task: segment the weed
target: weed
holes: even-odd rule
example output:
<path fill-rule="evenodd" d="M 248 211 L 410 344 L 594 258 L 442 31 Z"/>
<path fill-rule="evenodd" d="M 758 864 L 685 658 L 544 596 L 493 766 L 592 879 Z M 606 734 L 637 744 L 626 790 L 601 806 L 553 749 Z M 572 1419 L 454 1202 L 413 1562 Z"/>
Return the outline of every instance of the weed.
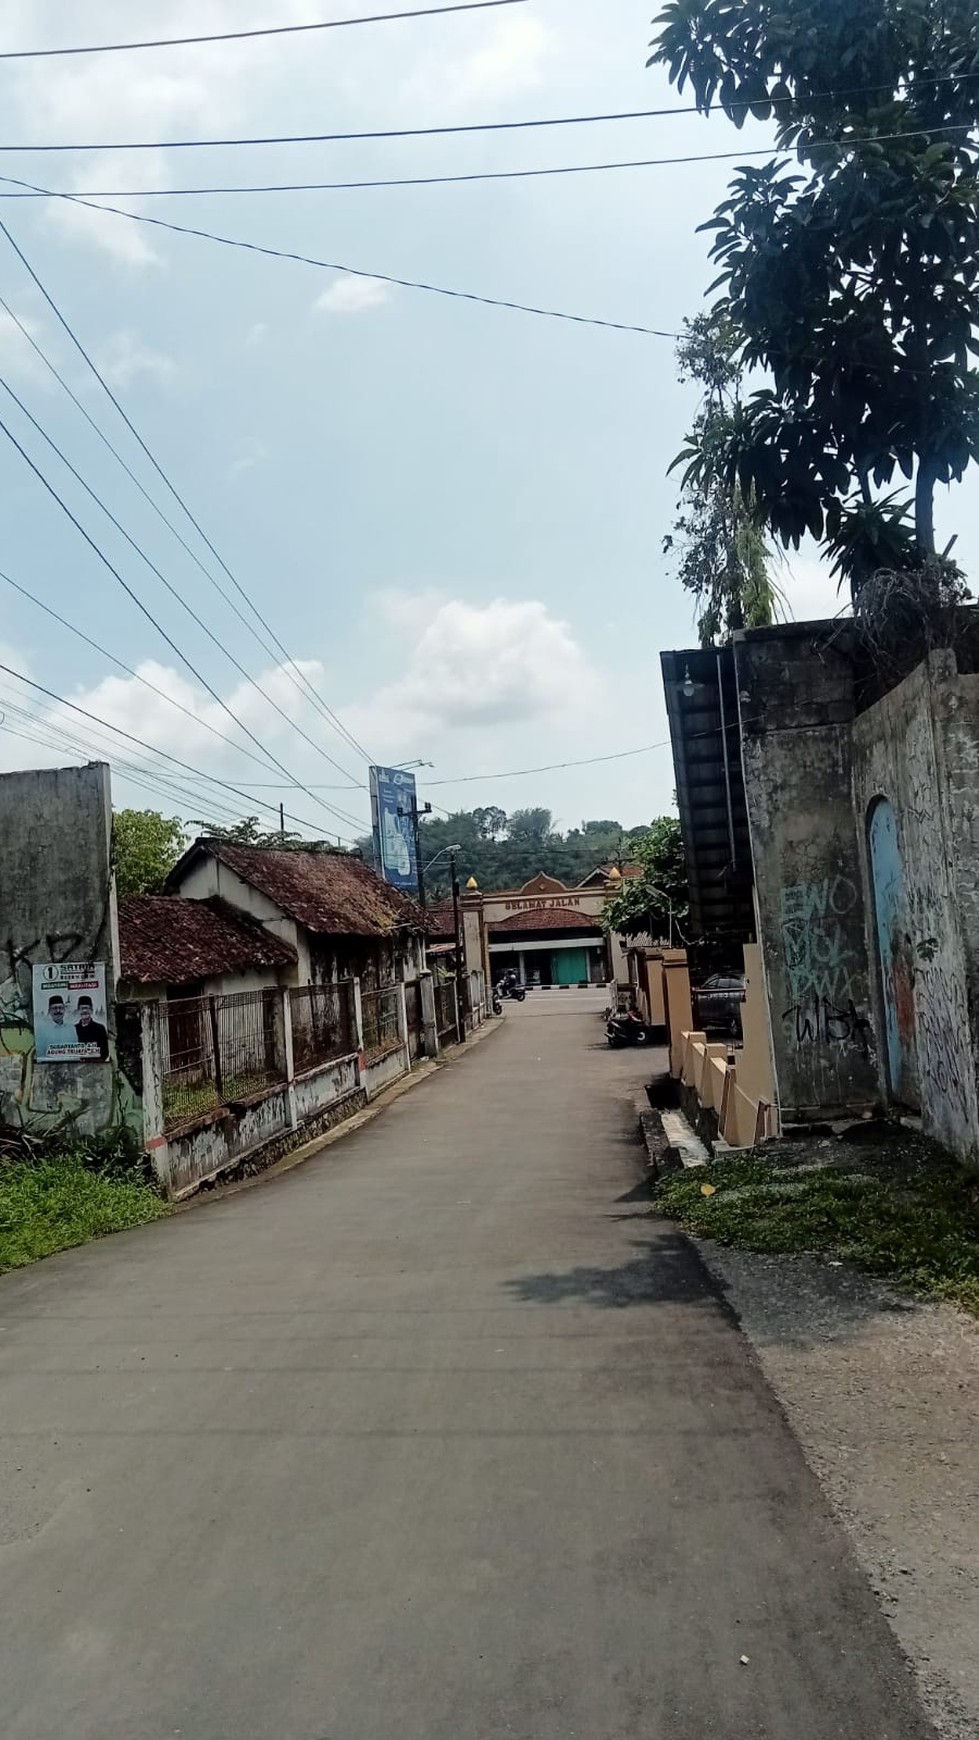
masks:
<path fill-rule="evenodd" d="M 869 1150 L 852 1150 L 826 1164 L 785 1166 L 756 1155 L 666 1177 L 659 1184 L 653 1208 L 678 1221 L 686 1231 L 729 1245 L 769 1253 L 802 1252 L 846 1261 L 925 1296 L 953 1301 L 979 1317 L 979 1172 L 952 1161 L 908 1152 L 896 1157 Z M 715 1194 L 703 1195 L 704 1184 L 713 1185 Z"/>
<path fill-rule="evenodd" d="M 131 1169 L 127 1173 L 118 1152 L 111 1149 L 103 1156 L 92 1153 L 92 1145 L 81 1145 L 68 1151 L 0 1165 L 0 1272 L 25 1265 L 49 1255 L 105 1235 L 151 1221 L 169 1212 L 156 1190 Z"/>

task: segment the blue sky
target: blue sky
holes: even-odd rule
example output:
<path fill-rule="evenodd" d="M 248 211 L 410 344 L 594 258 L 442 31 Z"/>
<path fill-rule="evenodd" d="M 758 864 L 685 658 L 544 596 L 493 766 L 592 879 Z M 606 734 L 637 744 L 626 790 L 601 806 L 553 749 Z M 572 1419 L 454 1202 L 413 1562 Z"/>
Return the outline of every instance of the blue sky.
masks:
<path fill-rule="evenodd" d="M 670 806 L 673 779 L 668 749 L 594 767 L 496 781 L 440 782 L 630 749 L 666 738 L 657 652 L 692 640 L 692 611 L 660 553 L 677 492 L 665 473 L 692 414 L 669 341 L 539 318 L 271 260 L 58 203 L 4 200 L 0 213 L 233 572 L 321 694 L 375 759 L 434 761 L 425 795 L 444 805 L 547 803 L 564 826 L 602 815 L 633 825 Z M 3 569 L 188 710 L 181 713 L 0 584 L 0 660 L 88 710 L 234 786 L 261 780 L 254 806 L 188 775 L 184 795 L 155 796 L 118 776 L 115 799 L 195 817 L 279 802 L 318 831 L 348 836 L 369 817 L 363 764 L 249 634 L 125 478 L 10 322 L 0 313 L 0 372 L 216 637 L 209 641 L 109 525 L 2 392 L 1 415 L 170 636 L 271 757 L 312 792 L 271 790 L 284 777 L 216 739 L 208 725 L 241 742 L 241 734 L 119 587 L 2 437 Z M 665 106 L 677 101 L 662 74 L 645 70 L 650 0 L 531 0 L 494 11 L 250 43 L 2 66 L 4 141 L 47 142 L 379 129 Z M 499 184 L 118 201 L 130 208 L 362 269 L 670 331 L 700 308 L 710 272 L 698 225 L 721 197 L 731 165 L 721 162 Z M 508 134 L 245 150 L 4 157 L 8 174 L 75 191 L 452 173 L 730 150 L 767 139 L 690 116 Z M 118 0 L 0 3 L 1 40 L 15 47 L 189 33 L 373 11 L 356 0 L 148 0 L 137 9 Z M 177 511 L 0 236 L 0 290 L 170 515 Z M 0 768 L 71 761 L 100 734 L 0 674 Z M 781 577 L 797 618 L 838 609 L 833 584 L 806 552 Z M 979 500 L 972 476 L 939 510 L 970 572 L 979 554 Z M 292 722 L 351 774 L 352 791 L 319 791 L 345 782 Z M 285 719 L 233 668 L 227 652 L 280 703 Z M 184 522 L 181 529 L 228 589 L 228 581 Z"/>

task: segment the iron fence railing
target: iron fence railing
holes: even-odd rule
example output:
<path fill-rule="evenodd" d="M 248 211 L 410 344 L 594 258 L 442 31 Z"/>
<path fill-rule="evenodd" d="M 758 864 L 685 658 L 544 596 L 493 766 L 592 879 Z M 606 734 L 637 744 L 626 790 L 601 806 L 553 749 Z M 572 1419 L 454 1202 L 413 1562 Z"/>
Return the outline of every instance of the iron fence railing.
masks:
<path fill-rule="evenodd" d="M 456 1042 L 458 1038 L 457 1015 L 457 995 L 454 981 L 446 980 L 435 984 L 434 990 L 436 1013 L 436 1022 L 439 1044 L 446 1045 Z"/>
<path fill-rule="evenodd" d="M 386 1055 L 402 1044 L 399 1012 L 400 994 L 398 988 L 394 986 L 382 990 L 363 992 L 361 1000 L 364 1053 L 368 1063 Z"/>
<path fill-rule="evenodd" d="M 305 986 L 291 990 L 290 997 L 294 1070 L 298 1075 L 352 1055 L 357 1051 L 354 981 L 343 981 L 336 984 Z"/>
<path fill-rule="evenodd" d="M 158 1022 L 162 1073 L 162 1097 L 165 1128 L 171 1129 L 222 1107 L 262 1093 L 286 1079 L 284 1028 L 281 992 L 271 989 L 208 998 L 172 1000 L 155 1006 L 151 1018 Z"/>

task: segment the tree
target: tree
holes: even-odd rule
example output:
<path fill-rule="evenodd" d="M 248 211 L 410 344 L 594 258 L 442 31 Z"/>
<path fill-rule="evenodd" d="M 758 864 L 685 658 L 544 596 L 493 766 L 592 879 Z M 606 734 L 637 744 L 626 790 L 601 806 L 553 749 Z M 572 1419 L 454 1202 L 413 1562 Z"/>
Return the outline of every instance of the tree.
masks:
<path fill-rule="evenodd" d="M 688 914 L 689 896 L 685 857 L 679 821 L 673 817 L 666 816 L 656 819 L 642 837 L 633 843 L 630 856 L 641 866 L 641 875 L 623 880 L 620 892 L 609 900 L 604 908 L 602 922 L 606 931 L 628 937 L 643 935 L 668 937 L 672 941 L 682 937 Z"/>
<path fill-rule="evenodd" d="M 200 819 L 194 820 L 190 825 L 200 830 L 205 837 L 249 847 L 268 850 L 299 851 L 314 853 L 337 853 L 339 849 L 327 841 L 311 841 L 294 832 L 267 831 L 257 816 L 251 816 L 233 824 L 221 824 Z"/>
<path fill-rule="evenodd" d="M 512 844 L 543 844 L 551 838 L 553 833 L 553 816 L 549 809 L 538 807 L 519 809 L 511 814 L 507 823 L 507 838 Z"/>
<path fill-rule="evenodd" d="M 680 583 L 696 597 L 701 644 L 708 646 L 728 640 L 736 629 L 768 626 L 775 617 L 776 590 L 770 572 L 771 554 L 765 537 L 763 515 L 753 493 L 747 494 L 737 480 L 732 481 L 726 469 L 726 455 L 742 400 L 742 371 L 736 359 L 737 333 L 730 320 L 717 311 L 684 323 L 685 331 L 677 347 L 680 378 L 700 384 L 703 398 L 686 446 L 673 465 L 684 466 L 683 489 L 673 533 L 664 539 L 664 553 L 678 549 Z"/>
<path fill-rule="evenodd" d="M 112 859 L 118 893 L 123 896 L 157 893 L 162 889 L 167 877 L 181 856 L 186 843 L 185 829 L 181 821 L 151 810 L 122 810 L 114 813 L 112 827 Z"/>
<path fill-rule="evenodd" d="M 471 817 L 477 837 L 482 840 L 495 840 L 506 833 L 508 822 L 506 812 L 497 806 L 488 806 L 473 810 Z"/>
<path fill-rule="evenodd" d="M 934 498 L 937 484 L 959 480 L 979 452 L 979 382 L 971 361 L 979 352 L 979 146 L 974 135 L 979 118 L 979 11 L 972 0 L 773 0 L 670 0 L 657 20 L 652 61 L 665 63 L 679 90 L 689 84 L 703 113 L 718 104 L 738 127 L 751 115 L 776 121 L 778 149 L 796 156 L 736 170 L 729 194 L 708 224 L 723 294 L 716 311 L 733 326 L 739 366 L 765 369 L 770 378 L 738 409 L 718 463 L 784 544 L 796 546 L 807 532 L 825 544 L 854 593 L 882 566 L 916 572 L 935 559 Z M 888 489 L 900 473 L 912 488 Z"/>

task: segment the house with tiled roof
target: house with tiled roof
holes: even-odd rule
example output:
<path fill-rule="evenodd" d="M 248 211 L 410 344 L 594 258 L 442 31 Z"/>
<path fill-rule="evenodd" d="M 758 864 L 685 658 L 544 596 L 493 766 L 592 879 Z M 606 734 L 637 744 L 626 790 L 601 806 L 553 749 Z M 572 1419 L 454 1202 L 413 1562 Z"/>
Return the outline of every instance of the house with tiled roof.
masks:
<path fill-rule="evenodd" d="M 550 874 L 540 873 L 518 889 L 497 891 L 483 895 L 483 911 L 493 980 L 510 970 L 525 984 L 545 988 L 606 983 L 611 974 L 608 946 L 602 923 L 602 913 L 610 893 L 614 892 L 615 880 L 611 868 L 595 872 L 582 886 L 569 886 Z"/>
<path fill-rule="evenodd" d="M 296 947 L 262 926 L 261 922 L 217 897 L 196 901 L 181 900 L 177 895 L 120 897 L 118 904 L 120 950 L 119 995 L 124 1002 L 162 997 L 187 998 L 235 993 L 288 983 L 299 962 Z"/>
<path fill-rule="evenodd" d="M 269 850 L 205 837 L 194 842 L 167 879 L 167 892 L 189 902 L 219 901 L 256 922 L 269 935 L 285 943 L 295 956 L 288 980 L 294 985 L 324 984 L 357 977 L 366 990 L 416 977 L 424 959 L 424 918 L 414 902 L 384 881 L 359 858 L 341 852 Z"/>

